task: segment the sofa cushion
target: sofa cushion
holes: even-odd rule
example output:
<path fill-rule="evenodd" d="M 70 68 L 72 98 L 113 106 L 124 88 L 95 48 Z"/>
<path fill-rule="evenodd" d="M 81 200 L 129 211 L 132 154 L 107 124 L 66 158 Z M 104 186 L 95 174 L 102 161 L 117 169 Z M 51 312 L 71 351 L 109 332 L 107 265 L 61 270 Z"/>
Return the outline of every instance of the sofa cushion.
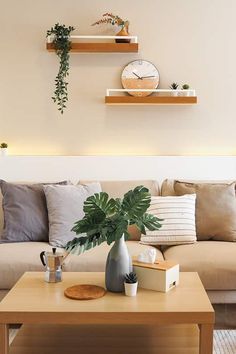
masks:
<path fill-rule="evenodd" d="M 158 245 L 176 245 L 196 242 L 195 212 L 195 206 L 196 194 L 178 196 L 152 196 L 150 206 L 147 212 L 159 218 L 160 220 L 161 228 L 153 231 L 146 229 L 146 234 L 141 236 L 141 244 Z"/>
<path fill-rule="evenodd" d="M 85 185 L 66 185 L 68 186 L 50 185 L 44 186 L 44 190 L 46 198 L 47 204 L 49 224 L 49 242 L 52 246 L 59 247 L 65 247 L 67 243 L 76 237 L 75 233 L 72 229 L 76 222 L 80 220 L 84 217 L 84 212 L 83 210 L 84 202 L 88 197 L 93 195 L 93 194 L 101 192 L 101 187 L 99 183 L 92 183 Z"/>
<path fill-rule="evenodd" d="M 99 246 L 94 248 L 87 251 L 79 256 L 71 254 L 66 258 L 64 270 L 69 271 L 80 271 L 84 272 L 89 271 L 104 271 L 106 262 L 107 255 L 111 247 L 106 244 L 107 243 L 103 243 Z M 126 242 L 129 252 L 130 256 L 136 256 L 140 253 L 148 249 L 153 248 L 152 246 L 142 245 L 135 241 L 128 241 Z M 156 248 L 157 254 L 157 259 L 163 260 L 163 256 L 160 250 Z"/>
<path fill-rule="evenodd" d="M 0 237 L 3 242 L 16 242 L 39 241 L 48 241 L 48 216 L 45 195 L 43 189 L 43 183 L 10 183 L 0 180 L 0 200 L 2 207 L 0 207 Z M 68 184 L 68 181 L 52 183 L 53 184 L 60 184 L 64 185 Z"/>
<path fill-rule="evenodd" d="M 198 272 L 206 290 L 236 290 L 236 243 L 223 242 L 217 241 L 201 241 L 194 244 L 188 245 L 179 245 L 170 247 L 163 251 L 165 260 L 177 261 L 180 265 L 180 271 Z"/>
<path fill-rule="evenodd" d="M 150 192 L 152 196 L 156 196 L 160 195 L 159 185 L 157 181 L 153 180 L 125 180 L 117 181 L 113 180 L 115 181 L 99 181 L 101 185 L 102 191 L 107 192 L 110 197 L 115 198 L 121 198 L 123 197 L 125 193 L 139 185 L 142 185 L 149 189 Z M 141 233 L 135 225 L 132 225 L 128 227 L 128 231 L 130 235 L 130 240 L 134 240 L 136 241 L 140 240 L 141 236 Z M 84 180 L 80 180 L 79 184 L 87 184 L 95 181 Z"/>
<path fill-rule="evenodd" d="M 165 179 L 162 184 L 160 194 L 163 196 L 173 196 L 177 195 L 174 189 L 175 180 L 173 179 Z M 178 179 L 179 182 L 188 183 L 202 183 L 221 184 L 228 185 L 234 182 L 236 181 L 230 180 L 191 180 L 185 179 L 187 180 L 182 180 Z"/>
<path fill-rule="evenodd" d="M 197 195 L 196 202 L 196 228 L 198 240 L 205 240 L 232 241 L 236 241 L 236 209 L 235 186 L 234 182 L 228 185 L 212 183 L 188 183 L 175 181 L 174 185 L 174 189 L 177 195 L 182 195 L 194 193 Z"/>

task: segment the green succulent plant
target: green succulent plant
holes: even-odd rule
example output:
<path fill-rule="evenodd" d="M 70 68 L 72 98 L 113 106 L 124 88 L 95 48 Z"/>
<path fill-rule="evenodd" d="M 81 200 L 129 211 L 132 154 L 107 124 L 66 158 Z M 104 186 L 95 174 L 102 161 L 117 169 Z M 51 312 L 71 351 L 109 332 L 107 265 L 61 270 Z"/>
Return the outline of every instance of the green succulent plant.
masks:
<path fill-rule="evenodd" d="M 183 84 L 182 86 L 182 90 L 189 90 L 190 86 L 187 84 Z"/>
<path fill-rule="evenodd" d="M 68 100 L 68 93 L 67 89 L 68 83 L 65 78 L 69 75 L 69 58 L 70 58 L 69 54 L 71 47 L 71 43 L 69 39 L 71 33 L 75 28 L 71 26 L 67 27 L 63 24 L 63 25 L 56 23 L 54 27 L 47 31 L 46 37 L 53 36 L 52 42 L 54 46 L 56 53 L 60 60 L 59 65 L 59 70 L 55 80 L 55 88 L 54 95 L 52 98 L 54 102 L 58 105 L 58 109 L 62 115 L 66 107 L 66 103 Z"/>
<path fill-rule="evenodd" d="M 132 284 L 137 283 L 138 279 L 137 280 L 137 276 L 135 272 L 130 272 L 130 273 L 125 275 L 125 277 L 124 282 L 127 283 Z"/>
<path fill-rule="evenodd" d="M 1 142 L 0 148 L 8 148 L 8 144 L 3 142 L 2 144 Z"/>
<path fill-rule="evenodd" d="M 122 199 L 118 198 L 117 199 L 109 198 L 108 194 L 104 192 L 94 194 L 85 200 L 83 210 L 85 215 L 82 220 L 77 221 L 72 229 L 78 236 L 68 243 L 65 248 L 68 252 L 79 254 L 105 242 L 109 245 L 116 240 L 120 239 L 124 235 L 126 240 L 130 236 L 127 230 L 129 225 L 135 224 L 142 233 L 146 235 L 146 228 L 153 231 L 158 230 L 161 226 L 160 222 L 162 220 L 153 215 L 146 212 L 151 203 L 151 196 L 148 189 L 143 186 L 139 186 L 127 192 Z"/>
<path fill-rule="evenodd" d="M 170 86 L 171 89 L 173 90 L 177 90 L 179 86 L 177 83 L 173 82 Z"/>

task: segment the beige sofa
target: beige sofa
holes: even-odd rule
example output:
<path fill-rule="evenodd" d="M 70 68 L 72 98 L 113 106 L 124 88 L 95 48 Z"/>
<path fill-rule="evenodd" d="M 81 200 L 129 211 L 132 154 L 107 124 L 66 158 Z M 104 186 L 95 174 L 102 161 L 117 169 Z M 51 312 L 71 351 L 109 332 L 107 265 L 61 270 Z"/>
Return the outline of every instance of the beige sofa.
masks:
<path fill-rule="evenodd" d="M 229 242 L 209 241 L 200 241 L 194 244 L 182 245 L 161 248 L 157 248 L 157 255 L 158 259 L 176 260 L 180 265 L 181 271 L 194 271 L 198 272 L 212 302 L 216 304 L 236 303 L 236 243 Z M 25 271 L 42 271 L 43 267 L 40 261 L 39 255 L 41 251 L 52 249 L 49 244 L 41 242 L 26 242 L 22 243 L 0 244 L 0 299 L 6 294 Z M 67 258 L 64 265 L 64 271 L 104 271 L 107 254 L 110 248 L 105 243 L 98 247 L 90 250 L 80 256 L 70 255 Z M 143 184 L 148 187 L 152 195 L 160 195 L 161 191 L 163 195 L 172 194 L 171 185 L 167 183 L 163 184 L 161 189 L 156 181 L 107 181 L 101 182 L 102 190 L 108 192 L 109 196 L 118 197 L 123 196 L 124 193 L 135 186 Z M 127 242 L 128 248 L 131 256 L 135 255 L 152 246 L 141 245 L 138 240 L 139 234 L 135 228 L 131 229 L 132 236 L 131 240 Z M 82 184 L 89 181 L 81 181 Z"/>

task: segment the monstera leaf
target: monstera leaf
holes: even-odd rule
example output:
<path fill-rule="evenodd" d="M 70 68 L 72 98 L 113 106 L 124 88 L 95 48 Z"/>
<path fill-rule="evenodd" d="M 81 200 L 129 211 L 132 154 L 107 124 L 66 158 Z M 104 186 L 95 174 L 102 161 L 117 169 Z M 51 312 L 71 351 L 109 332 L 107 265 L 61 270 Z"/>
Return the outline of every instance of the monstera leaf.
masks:
<path fill-rule="evenodd" d="M 146 233 L 145 229 L 156 230 L 161 227 L 160 220 L 153 215 L 146 213 L 151 201 L 151 196 L 147 188 L 139 186 L 132 190 L 131 190 L 125 194 L 123 200 L 110 198 L 107 193 L 101 192 L 87 198 L 83 209 L 85 214 L 82 220 L 77 221 L 72 229 L 78 236 L 71 241 L 66 246 L 66 250 L 69 252 L 80 254 L 87 250 L 99 245 L 103 242 L 107 242 L 108 245 L 124 236 L 127 240 L 129 236 L 127 231 L 128 225 L 136 224 L 142 233 Z"/>
<path fill-rule="evenodd" d="M 159 229 L 161 226 L 160 221 L 163 221 L 163 219 L 160 219 L 153 215 L 148 213 L 145 213 L 141 218 L 135 221 L 134 222 L 139 229 L 143 234 L 146 234 L 146 228 L 151 231 L 153 231 Z"/>
<path fill-rule="evenodd" d="M 146 188 L 142 186 L 137 186 L 134 190 L 130 190 L 129 192 L 124 195 L 124 198 L 121 207 L 124 212 L 128 217 L 128 219 L 139 219 L 147 210 L 150 205 L 151 200 L 151 196 L 147 188 Z"/>
<path fill-rule="evenodd" d="M 108 215 L 113 214 L 116 209 L 116 202 L 113 198 L 109 199 L 108 193 L 102 192 L 101 193 L 97 193 L 92 196 L 88 197 L 86 201 L 84 202 L 84 206 L 83 210 L 86 216 L 87 215 L 92 213 L 96 213 L 102 211 L 108 216 Z"/>

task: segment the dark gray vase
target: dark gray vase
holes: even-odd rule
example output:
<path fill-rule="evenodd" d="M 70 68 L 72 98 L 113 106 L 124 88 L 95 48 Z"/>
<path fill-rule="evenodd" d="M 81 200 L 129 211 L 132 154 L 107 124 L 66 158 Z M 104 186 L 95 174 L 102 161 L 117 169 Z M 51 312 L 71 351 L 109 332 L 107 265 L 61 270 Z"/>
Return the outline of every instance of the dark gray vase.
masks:
<path fill-rule="evenodd" d="M 124 234 L 120 239 L 115 241 L 108 255 L 106 263 L 105 281 L 107 290 L 113 292 L 124 292 L 124 280 L 125 274 L 132 271 L 132 265 L 130 256 L 124 239 Z"/>

